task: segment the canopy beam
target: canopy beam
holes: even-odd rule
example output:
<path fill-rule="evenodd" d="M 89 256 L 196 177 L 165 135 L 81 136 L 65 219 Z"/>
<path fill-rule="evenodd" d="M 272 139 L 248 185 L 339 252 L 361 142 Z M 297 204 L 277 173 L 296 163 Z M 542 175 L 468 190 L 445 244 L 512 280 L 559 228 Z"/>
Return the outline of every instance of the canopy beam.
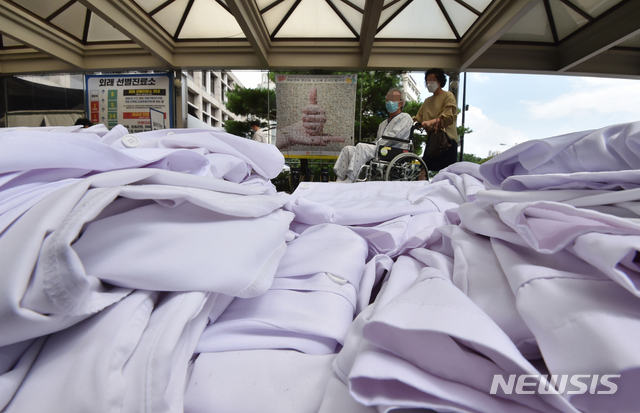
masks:
<path fill-rule="evenodd" d="M 269 69 L 269 52 L 271 44 L 269 35 L 263 22 L 262 17 L 255 1 L 251 0 L 228 0 L 227 4 L 231 12 L 236 19 L 248 40 L 259 62 L 259 67 L 265 69 Z"/>
<path fill-rule="evenodd" d="M 32 18 L 28 13 L 8 2 L 0 2 L 0 33 L 5 35 L 46 54 L 61 60 L 71 65 L 76 68 L 83 68 L 84 66 L 82 45 L 72 38 L 56 30 L 43 22 Z"/>
<path fill-rule="evenodd" d="M 460 72 L 464 72 L 489 48 L 506 32 L 532 9 L 543 0 L 515 0 L 511 1 L 500 1 L 494 2 L 481 18 L 480 18 L 463 38 L 460 43 L 461 59 Z"/>
<path fill-rule="evenodd" d="M 165 68 L 174 68 L 173 59 L 173 51 L 174 45 L 173 40 L 156 25 L 140 10 L 132 4 L 123 0 L 79 0 L 79 2 L 113 26 L 132 40 L 141 47 L 157 58 Z"/>
<path fill-rule="evenodd" d="M 581 30 L 560 44 L 558 48 L 558 72 L 565 72 L 630 38 L 640 34 L 640 1 L 628 1 Z"/>
<path fill-rule="evenodd" d="M 378 25 L 384 4 L 384 0 L 366 0 L 360 35 L 360 62 L 359 66 L 361 70 L 367 69 L 374 43 Z"/>

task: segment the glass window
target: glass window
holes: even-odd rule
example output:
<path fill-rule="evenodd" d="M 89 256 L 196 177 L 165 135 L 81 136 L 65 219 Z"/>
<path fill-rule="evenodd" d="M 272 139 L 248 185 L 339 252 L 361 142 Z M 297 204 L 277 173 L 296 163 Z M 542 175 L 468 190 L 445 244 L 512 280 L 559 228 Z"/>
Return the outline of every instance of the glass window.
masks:
<path fill-rule="evenodd" d="M 78 88 L 71 87 L 73 82 L 69 79 L 68 75 L 33 75 L 35 76 L 13 77 L 8 77 L 4 79 L 0 79 L 0 82 L 6 81 L 7 104 L 8 103 L 7 111 L 34 110 L 53 110 L 57 109 L 64 110 L 78 109 L 85 110 L 83 84 Z M 4 94 L 1 98 L 4 100 Z"/>
<path fill-rule="evenodd" d="M 0 127 L 6 127 L 6 110 L 5 101 L 6 103 L 5 94 L 6 90 L 5 89 L 6 78 L 0 78 Z"/>

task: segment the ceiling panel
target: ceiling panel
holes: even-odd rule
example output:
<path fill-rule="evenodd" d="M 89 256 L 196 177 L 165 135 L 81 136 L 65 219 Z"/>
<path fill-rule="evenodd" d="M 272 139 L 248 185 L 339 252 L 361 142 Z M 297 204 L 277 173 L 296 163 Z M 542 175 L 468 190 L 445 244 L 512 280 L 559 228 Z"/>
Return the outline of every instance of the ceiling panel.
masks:
<path fill-rule="evenodd" d="M 447 21 L 435 0 L 414 0 L 406 7 L 377 34 L 375 38 L 382 39 L 454 39 L 456 38 Z"/>
<path fill-rule="evenodd" d="M 459 35 L 462 37 L 479 16 L 477 15 L 454 0 L 441 0 L 443 5 L 445 9 L 452 21 Z"/>
<path fill-rule="evenodd" d="M 269 33 L 272 34 L 294 4 L 296 0 L 284 0 L 284 1 L 275 6 L 264 13 L 262 15 L 264 21 Z"/>
<path fill-rule="evenodd" d="M 380 19 L 378 23 L 378 28 L 382 25 L 397 12 L 400 8 L 406 4 L 409 0 L 400 0 L 396 2 L 383 9 Z"/>
<path fill-rule="evenodd" d="M 3 47 L 10 47 L 21 46 L 25 46 L 23 43 L 16 41 L 6 36 L 2 35 L 2 43 Z"/>
<path fill-rule="evenodd" d="M 23 7 L 41 18 L 45 19 L 61 7 L 65 5 L 68 0 L 14 0 L 14 4 L 15 3 Z"/>
<path fill-rule="evenodd" d="M 569 0 L 574 4 L 587 13 L 592 17 L 597 17 L 614 6 L 621 2 L 623 0 Z M 633 1 L 638 1 L 636 0 L 630 0 Z"/>
<path fill-rule="evenodd" d="M 640 48 L 640 35 L 637 35 L 625 41 L 618 44 L 618 46 L 627 47 Z"/>
<path fill-rule="evenodd" d="M 396 0 L 376 1 L 354 0 L 172 0 L 0 0 L 0 35 L 4 35 L 0 59 L 0 75 L 61 70 L 79 71 L 108 70 L 186 69 L 211 67 L 232 69 L 355 70 L 418 69 L 434 65 L 452 70 L 513 71 L 526 73 L 607 74 L 640 78 L 640 36 L 634 36 L 640 29 L 640 0 Z M 86 9 L 84 3 L 91 4 L 89 31 L 85 34 Z M 121 32 L 106 21 L 113 21 L 123 28 Z M 496 42 L 496 34 L 504 32 L 502 42 Z M 249 18 L 245 21 L 236 21 L 235 15 Z M 371 10 L 362 10 L 366 5 L 375 7 Z M 80 41 L 86 35 L 88 45 Z M 482 19 L 483 25 L 476 24 L 478 18 Z M 132 42 L 125 34 L 132 33 Z"/>
<path fill-rule="evenodd" d="M 241 38 L 245 37 L 235 17 L 214 0 L 195 0 L 191 8 L 180 33 L 179 39 L 218 38 Z M 216 16 L 215 24 L 211 24 L 211 16 Z"/>
<path fill-rule="evenodd" d="M 299 4 L 276 35 L 275 38 L 355 38 L 355 36 L 334 11 L 324 0 L 301 0 Z"/>
<path fill-rule="evenodd" d="M 148 13 L 149 13 L 166 2 L 168 1 L 166 0 L 135 0 L 136 3 L 143 9 Z"/>
<path fill-rule="evenodd" d="M 75 3 L 69 7 L 53 19 L 52 18 L 51 23 L 75 37 L 79 40 L 83 40 L 83 36 L 87 10 L 84 6 L 79 3 Z"/>
<path fill-rule="evenodd" d="M 94 13 L 92 13 L 87 37 L 87 42 L 123 41 L 130 40 L 127 36 L 123 34 L 110 24 Z"/>
<path fill-rule="evenodd" d="M 363 14 L 352 7 L 343 2 L 339 0 L 330 0 L 356 32 L 360 33 L 361 26 L 362 24 Z"/>
<path fill-rule="evenodd" d="M 190 0 L 177 0 L 172 3 L 155 14 L 152 16 L 171 36 L 174 36 L 188 4 Z"/>
<path fill-rule="evenodd" d="M 493 0 L 462 0 L 462 2 L 472 7 L 476 10 L 480 12 L 483 12 L 492 1 Z"/>
<path fill-rule="evenodd" d="M 536 6 L 500 38 L 500 40 L 511 41 L 544 42 L 553 43 L 554 41 L 546 10 L 544 6 L 543 2 L 539 2 Z"/>
<path fill-rule="evenodd" d="M 280 0 L 256 0 L 256 4 L 257 4 L 259 10 L 262 10 L 267 7 Z"/>
<path fill-rule="evenodd" d="M 367 0 L 341 0 L 346 3 L 350 3 L 358 7 L 363 10 L 364 10 L 365 6 L 365 1 Z"/>
<path fill-rule="evenodd" d="M 589 22 L 586 18 L 575 11 L 565 4 L 557 0 L 550 0 L 550 5 L 559 40 L 563 39 Z"/>

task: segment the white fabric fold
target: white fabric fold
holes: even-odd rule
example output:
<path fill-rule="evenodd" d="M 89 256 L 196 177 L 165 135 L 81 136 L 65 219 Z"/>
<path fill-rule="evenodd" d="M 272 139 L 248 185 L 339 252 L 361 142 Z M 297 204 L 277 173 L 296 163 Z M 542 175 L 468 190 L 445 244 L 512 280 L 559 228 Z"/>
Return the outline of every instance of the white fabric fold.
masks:
<path fill-rule="evenodd" d="M 331 364 L 336 355 L 309 355 L 294 351 L 276 350 L 253 350 L 200 354 L 194 363 L 192 374 L 185 392 L 184 413 L 202 413 L 214 411 L 224 412 L 303 413 L 316 413 L 320 407 L 326 386 L 331 374 Z"/>
<path fill-rule="evenodd" d="M 28 376 L 7 408 L 6 412 L 49 411 L 53 413 L 91 412 L 107 412 L 121 409 L 125 389 L 129 384 L 124 380 L 123 370 L 134 351 L 146 327 L 158 293 L 139 291 L 130 295 L 117 305 L 112 306 L 84 321 L 50 336 L 39 355 Z"/>
<path fill-rule="evenodd" d="M 301 183 L 293 195 L 277 193 L 270 180 L 281 172 L 284 160 L 278 149 L 220 132 L 197 130 L 164 130 L 136 134 L 137 145 L 124 145 L 125 127 L 0 130 L 0 410 L 70 412 L 256 412 L 378 412 L 411 411 L 464 412 L 619 413 L 636 411 L 639 404 L 640 278 L 640 122 L 522 143 L 480 166 L 461 161 L 439 172 L 431 182 Z M 616 394 L 568 394 L 572 387 L 536 394 L 490 393 L 495 375 L 575 374 L 616 375 Z"/>
<path fill-rule="evenodd" d="M 480 172 L 488 183 L 499 188 L 505 180 L 513 175 L 528 175 L 567 174 L 585 172 L 617 171 L 640 169 L 640 122 L 625 124 L 615 125 L 592 131 L 577 132 L 545 139 L 527 141 L 500 154 L 480 166 Z M 511 186 L 503 189 L 517 190 L 517 187 Z"/>
<path fill-rule="evenodd" d="M 520 395 L 491 396 L 489 392 L 494 374 L 538 374 L 537 370 L 527 362 L 502 330 L 478 307 L 436 269 L 421 270 L 413 286 L 382 307 L 378 307 L 363 328 L 363 337 L 368 344 L 362 348 L 349 374 L 352 391 L 356 400 L 364 404 L 398 405 L 404 407 L 442 408 L 448 406 L 466 411 L 491 411 L 495 412 L 530 411 L 550 412 L 555 411 L 576 412 L 562 396 L 555 394 L 529 397 Z M 371 395 L 371 389 L 377 390 Z"/>

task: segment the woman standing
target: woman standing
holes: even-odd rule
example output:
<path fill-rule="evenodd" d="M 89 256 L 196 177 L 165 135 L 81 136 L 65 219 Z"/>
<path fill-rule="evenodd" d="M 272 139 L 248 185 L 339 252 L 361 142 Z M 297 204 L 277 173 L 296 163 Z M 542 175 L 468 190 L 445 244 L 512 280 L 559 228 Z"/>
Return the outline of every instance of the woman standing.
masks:
<path fill-rule="evenodd" d="M 425 79 L 427 88 L 433 95 L 424 101 L 413 120 L 419 123 L 429 133 L 435 130 L 444 128 L 446 134 L 451 140 L 451 146 L 444 152 L 438 155 L 431 157 L 426 157 L 426 150 L 423 159 L 430 171 L 437 171 L 446 167 L 456 162 L 457 156 L 458 141 L 457 128 L 457 105 L 455 97 L 452 93 L 442 89 L 446 84 L 447 80 L 444 71 L 438 68 L 433 68 L 425 72 Z"/>

